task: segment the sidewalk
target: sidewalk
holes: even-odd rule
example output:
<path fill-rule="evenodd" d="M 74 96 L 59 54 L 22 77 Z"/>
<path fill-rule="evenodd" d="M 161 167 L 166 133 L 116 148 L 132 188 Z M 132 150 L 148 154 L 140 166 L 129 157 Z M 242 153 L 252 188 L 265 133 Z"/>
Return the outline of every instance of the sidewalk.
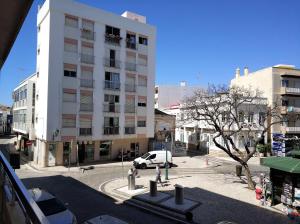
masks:
<path fill-rule="evenodd" d="M 272 208 L 259 206 L 259 201 L 255 199 L 255 192 L 248 189 L 243 179 L 230 175 L 217 174 L 209 172 L 205 174 L 190 174 L 184 173 L 183 175 L 171 176 L 165 186 L 162 188 L 158 182 L 158 191 L 169 195 L 169 197 L 156 202 L 158 207 L 161 207 L 161 204 L 166 203 L 174 193 L 174 185 L 177 184 L 184 186 L 184 197 L 189 200 L 197 203 L 196 207 L 192 208 L 191 212 L 193 213 L 194 221 L 198 223 L 214 224 L 220 221 L 225 220 L 243 224 L 257 224 L 261 223 L 266 224 L 272 223 L 281 224 L 293 223 L 279 211 Z M 128 191 L 127 182 L 127 178 L 108 181 L 100 186 L 99 190 L 110 196 L 125 202 L 131 202 L 133 198 L 135 201 L 140 199 L 149 197 L 149 180 L 154 180 L 155 174 L 152 176 L 144 176 L 136 179 L 136 185 L 139 189 L 134 192 Z M 146 202 L 142 200 L 144 204 Z M 153 205 L 153 201 L 150 203 Z"/>

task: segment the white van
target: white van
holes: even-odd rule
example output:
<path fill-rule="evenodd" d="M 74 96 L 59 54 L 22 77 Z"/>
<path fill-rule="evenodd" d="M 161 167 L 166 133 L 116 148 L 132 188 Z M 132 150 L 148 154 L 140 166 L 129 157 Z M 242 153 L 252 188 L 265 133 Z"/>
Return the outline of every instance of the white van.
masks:
<path fill-rule="evenodd" d="M 137 168 L 146 169 L 144 168 L 150 167 L 154 167 L 157 165 L 161 166 L 165 166 L 166 160 L 166 152 L 165 150 L 163 151 L 151 151 L 147 153 L 142 156 L 135 159 L 133 163 L 133 165 Z M 167 158 L 169 166 L 169 168 L 172 167 L 172 155 L 170 151 L 167 151 Z"/>

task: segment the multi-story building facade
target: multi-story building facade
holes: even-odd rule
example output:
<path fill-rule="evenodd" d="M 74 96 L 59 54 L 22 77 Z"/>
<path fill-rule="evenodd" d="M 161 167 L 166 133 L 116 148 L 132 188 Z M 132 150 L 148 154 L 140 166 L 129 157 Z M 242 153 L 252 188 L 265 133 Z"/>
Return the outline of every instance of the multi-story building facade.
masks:
<path fill-rule="evenodd" d="M 12 120 L 11 107 L 6 106 L 2 105 L 0 105 L 0 135 L 5 134 L 10 134 L 12 129 Z"/>
<path fill-rule="evenodd" d="M 27 141 L 35 139 L 35 133 L 34 129 L 35 117 L 34 118 L 35 110 L 35 102 L 36 80 L 36 74 L 34 73 L 26 79 L 19 84 L 13 91 L 13 132 L 17 134 L 18 138 L 18 147 L 23 149 Z"/>
<path fill-rule="evenodd" d="M 148 139 L 154 135 L 154 92 L 156 28 L 146 23 L 146 17 L 137 14 L 126 12 L 120 16 L 68 0 L 61 1 L 47 0 L 39 9 L 37 19 L 37 56 L 35 122 L 34 164 L 41 167 L 79 162 L 95 161 L 115 158 L 120 150 L 134 151 L 134 155 L 144 153 L 148 148 Z"/>
<path fill-rule="evenodd" d="M 283 116 L 289 113 L 296 113 L 296 114 L 300 112 L 300 70 L 296 68 L 292 65 L 274 65 L 276 66 L 269 67 L 250 73 L 246 67 L 242 77 L 238 68 L 236 71 L 236 77 L 231 81 L 231 85 L 243 86 L 247 88 L 250 87 L 254 89 L 258 89 L 262 92 L 263 96 L 267 98 L 270 106 L 276 104 L 281 106 L 281 112 Z M 269 135 L 270 137 L 275 136 L 281 135 L 285 137 L 289 137 L 296 136 L 300 137 L 300 120 L 298 119 L 291 121 L 287 121 L 282 124 L 277 124 L 272 126 Z M 285 153 L 285 151 L 277 153 L 280 154 Z"/>

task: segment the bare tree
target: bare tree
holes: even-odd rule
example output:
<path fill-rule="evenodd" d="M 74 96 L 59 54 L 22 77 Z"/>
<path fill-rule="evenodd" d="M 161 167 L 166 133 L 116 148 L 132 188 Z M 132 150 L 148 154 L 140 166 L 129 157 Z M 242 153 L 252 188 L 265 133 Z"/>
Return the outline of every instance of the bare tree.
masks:
<path fill-rule="evenodd" d="M 257 144 L 265 141 L 265 137 L 271 126 L 282 122 L 283 118 L 280 111 L 281 107 L 277 104 L 269 106 L 266 98 L 262 98 L 261 91 L 238 87 L 210 86 L 206 90 L 200 89 L 195 92 L 193 96 L 187 98 L 182 106 L 182 111 L 185 115 L 186 120 L 192 121 L 202 122 L 209 126 L 214 132 L 213 143 L 236 161 L 240 163 L 244 168 L 250 190 L 255 188 L 255 187 L 248 164 L 249 159 L 255 154 Z"/>

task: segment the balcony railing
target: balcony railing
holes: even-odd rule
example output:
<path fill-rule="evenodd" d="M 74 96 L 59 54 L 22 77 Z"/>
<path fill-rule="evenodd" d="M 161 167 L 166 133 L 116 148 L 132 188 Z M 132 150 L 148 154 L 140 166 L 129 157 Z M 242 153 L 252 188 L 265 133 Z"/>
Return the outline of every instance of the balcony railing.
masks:
<path fill-rule="evenodd" d="M 1 212 L 2 214 L 0 218 L 0 223 L 20 223 L 21 219 L 26 221 L 26 223 L 43 224 L 49 224 L 49 222 L 36 203 L 32 198 L 24 185 L 18 177 L 9 163 L 2 152 L 0 152 L 0 159 L 1 185 L 2 194 L 0 198 L 2 207 L 1 208 Z M 3 214 L 7 214 L 6 218 L 10 220 L 4 220 Z M 11 212 L 8 212 L 7 209 L 11 209 Z M 12 218 L 9 214 L 14 214 Z M 5 149 L 0 148 L 1 151 Z"/>
<path fill-rule="evenodd" d="M 120 82 L 114 82 L 106 80 L 104 83 L 104 87 L 105 89 L 116 90 L 120 90 Z"/>
<path fill-rule="evenodd" d="M 104 126 L 104 135 L 118 135 L 119 133 L 119 127 L 117 126 Z"/>
<path fill-rule="evenodd" d="M 92 55 L 85 54 L 81 54 L 81 57 L 80 58 L 82 63 L 90 64 L 94 64 L 94 58 L 96 58 Z"/>
<path fill-rule="evenodd" d="M 103 104 L 103 112 L 119 113 L 120 111 L 120 105 L 118 104 L 114 104 L 108 103 L 110 104 Z"/>
<path fill-rule="evenodd" d="M 125 62 L 125 69 L 129 71 L 136 71 L 137 69 L 136 63 Z"/>
<path fill-rule="evenodd" d="M 281 87 L 281 94 L 298 94 L 296 95 L 300 94 L 300 88 L 285 87 Z"/>
<path fill-rule="evenodd" d="M 135 134 L 135 127 L 125 127 L 125 134 Z"/>
<path fill-rule="evenodd" d="M 86 103 L 80 103 L 80 111 L 84 111 L 91 112 L 93 111 L 93 105 L 91 102 L 90 104 Z"/>
<path fill-rule="evenodd" d="M 114 59 L 110 58 L 104 58 L 104 64 L 106 67 L 119 68 L 120 68 L 120 64 L 121 64 L 119 60 Z"/>
<path fill-rule="evenodd" d="M 125 113 L 135 113 L 135 106 L 133 105 L 125 105 Z"/>
<path fill-rule="evenodd" d="M 87 29 L 82 28 L 81 31 L 81 38 L 83 38 L 89 40 L 95 40 L 95 32 L 92 31 Z"/>
<path fill-rule="evenodd" d="M 126 48 L 132 49 L 136 50 L 137 48 L 137 44 L 128 39 L 126 41 Z"/>
<path fill-rule="evenodd" d="M 288 133 L 300 133 L 300 127 L 282 127 L 282 131 Z"/>
<path fill-rule="evenodd" d="M 122 38 L 119 36 L 118 36 L 111 34 L 105 34 L 105 42 L 107 43 L 116 45 L 120 45 L 120 42 Z"/>
<path fill-rule="evenodd" d="M 128 92 L 136 92 L 136 85 L 132 84 L 125 84 L 125 91 Z"/>
<path fill-rule="evenodd" d="M 281 113 L 285 114 L 286 113 L 292 112 L 293 113 L 300 113 L 300 107 L 288 106 L 281 106 Z"/>
<path fill-rule="evenodd" d="M 88 136 L 92 135 L 92 128 L 79 128 L 79 135 L 82 136 Z"/>
<path fill-rule="evenodd" d="M 91 88 L 95 87 L 94 86 L 94 80 L 92 79 L 80 79 L 80 87 Z"/>

